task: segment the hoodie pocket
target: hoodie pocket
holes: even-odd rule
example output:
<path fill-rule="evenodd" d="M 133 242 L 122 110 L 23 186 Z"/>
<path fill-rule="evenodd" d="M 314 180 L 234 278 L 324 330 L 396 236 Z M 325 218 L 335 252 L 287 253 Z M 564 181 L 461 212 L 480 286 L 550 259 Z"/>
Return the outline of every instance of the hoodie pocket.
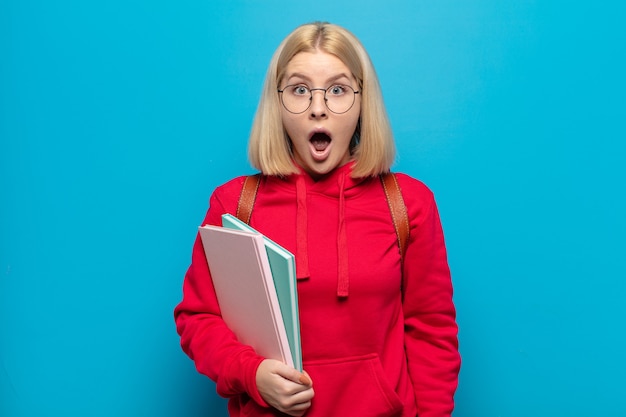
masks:
<path fill-rule="evenodd" d="M 305 369 L 310 375 L 313 381 L 315 393 L 311 406 L 306 417 L 350 416 L 369 417 L 392 417 L 401 415 L 403 408 L 402 402 L 387 380 L 377 353 L 368 355 L 321 361 L 308 362 L 304 364 Z"/>

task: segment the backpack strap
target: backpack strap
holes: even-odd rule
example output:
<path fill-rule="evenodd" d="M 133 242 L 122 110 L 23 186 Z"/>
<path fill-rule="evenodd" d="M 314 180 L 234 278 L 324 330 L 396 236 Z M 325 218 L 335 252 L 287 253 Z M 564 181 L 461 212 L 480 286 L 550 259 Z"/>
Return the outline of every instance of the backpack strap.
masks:
<path fill-rule="evenodd" d="M 381 175 L 380 178 L 387 200 L 396 232 L 402 262 L 406 251 L 410 230 L 407 209 L 398 183 L 395 175 L 389 172 Z"/>
<path fill-rule="evenodd" d="M 260 174 L 247 176 L 244 181 L 237 208 L 236 217 L 247 224 L 249 224 L 260 181 Z"/>
<path fill-rule="evenodd" d="M 401 258 L 403 261 L 407 246 L 409 235 L 409 225 L 407 209 L 398 183 L 396 177 L 393 173 L 381 174 L 380 178 L 386 197 L 389 206 L 397 237 Z M 236 217 L 247 224 L 249 224 L 260 181 L 260 174 L 248 176 L 244 181 L 237 208 Z"/>

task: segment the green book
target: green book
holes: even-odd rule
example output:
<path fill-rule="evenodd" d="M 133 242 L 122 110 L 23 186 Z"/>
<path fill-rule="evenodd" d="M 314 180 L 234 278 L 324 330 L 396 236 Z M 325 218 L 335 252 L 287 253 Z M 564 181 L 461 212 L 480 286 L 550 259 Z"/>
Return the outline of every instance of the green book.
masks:
<path fill-rule="evenodd" d="M 295 256 L 288 251 L 268 238 L 263 236 L 269 262 L 278 298 L 280 309 L 286 329 L 287 336 L 294 363 L 295 368 L 302 372 L 303 369 L 300 338 L 300 334 L 298 310 L 298 301 L 295 268 Z M 245 223 L 230 214 L 224 214 L 222 217 L 222 226 L 226 228 L 245 231 L 261 234 Z"/>

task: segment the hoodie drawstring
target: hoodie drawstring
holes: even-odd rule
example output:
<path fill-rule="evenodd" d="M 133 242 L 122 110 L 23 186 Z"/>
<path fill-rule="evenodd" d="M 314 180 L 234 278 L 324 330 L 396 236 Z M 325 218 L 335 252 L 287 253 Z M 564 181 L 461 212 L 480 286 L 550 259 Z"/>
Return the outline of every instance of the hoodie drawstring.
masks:
<path fill-rule="evenodd" d="M 301 175 L 296 178 L 297 219 L 296 224 L 296 275 L 298 280 L 307 279 L 310 277 L 309 261 L 308 256 L 308 240 L 307 189 L 305 177 Z M 337 297 L 344 298 L 348 297 L 349 291 L 349 272 L 347 238 L 345 215 L 345 189 L 346 176 L 342 173 L 337 180 L 339 189 L 338 212 L 337 253 Z"/>
<path fill-rule="evenodd" d="M 305 179 L 300 174 L 296 181 L 297 214 L 296 233 L 296 273 L 297 279 L 305 279 L 310 277 L 308 254 L 308 236 L 307 201 L 306 188 Z"/>
<path fill-rule="evenodd" d="M 338 226 L 337 249 L 338 274 L 337 293 L 337 297 L 347 297 L 349 288 L 349 271 L 348 262 L 347 239 L 345 220 L 345 197 L 344 193 L 345 179 L 345 175 L 340 175 L 338 179 L 339 191 L 339 219 Z"/>

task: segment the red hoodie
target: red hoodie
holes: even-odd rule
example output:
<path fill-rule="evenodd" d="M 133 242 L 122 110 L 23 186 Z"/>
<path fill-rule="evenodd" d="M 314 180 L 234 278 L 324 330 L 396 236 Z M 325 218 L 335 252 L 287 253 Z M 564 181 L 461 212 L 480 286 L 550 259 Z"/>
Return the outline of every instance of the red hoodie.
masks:
<path fill-rule="evenodd" d="M 351 164 L 347 164 L 316 182 L 307 174 L 293 175 L 285 178 L 264 176 L 261 180 L 250 225 L 296 255 L 303 366 L 314 382 L 315 396 L 306 415 L 310 417 L 359 416 L 445 417 L 451 415 L 460 362 L 451 282 L 442 230 L 433 195 L 424 184 L 406 175 L 396 174 L 407 206 L 410 222 L 410 237 L 405 259 L 402 267 L 396 235 L 384 191 L 378 178 L 353 179 L 349 176 Z M 282 416 L 263 400 L 256 387 L 256 369 L 263 359 L 253 349 L 238 342 L 221 318 L 201 242 L 197 237 L 193 250 L 191 265 L 185 277 L 183 301 L 175 309 L 175 318 L 183 349 L 195 363 L 198 371 L 216 381 L 219 395 L 230 398 L 228 408 L 231 416 Z M 244 178 L 239 177 L 217 188 L 212 195 L 204 224 L 221 225 L 222 213 L 235 213 Z"/>

